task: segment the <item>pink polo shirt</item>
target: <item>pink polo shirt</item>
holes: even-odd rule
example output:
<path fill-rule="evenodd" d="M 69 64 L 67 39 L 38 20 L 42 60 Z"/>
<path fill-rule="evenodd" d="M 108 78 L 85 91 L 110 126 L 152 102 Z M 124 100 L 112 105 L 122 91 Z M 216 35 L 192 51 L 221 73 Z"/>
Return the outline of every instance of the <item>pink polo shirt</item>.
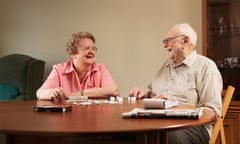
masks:
<path fill-rule="evenodd" d="M 77 73 L 73 66 L 72 60 L 68 60 L 67 62 L 54 65 L 52 70 L 45 82 L 43 84 L 40 89 L 47 89 L 51 88 L 62 87 L 64 90 L 66 94 L 72 93 L 73 92 L 77 92 L 83 89 L 94 88 L 99 88 L 101 87 L 110 85 L 115 83 L 114 79 L 113 79 L 108 70 L 103 64 L 95 63 L 89 68 L 89 70 L 80 83 Z"/>

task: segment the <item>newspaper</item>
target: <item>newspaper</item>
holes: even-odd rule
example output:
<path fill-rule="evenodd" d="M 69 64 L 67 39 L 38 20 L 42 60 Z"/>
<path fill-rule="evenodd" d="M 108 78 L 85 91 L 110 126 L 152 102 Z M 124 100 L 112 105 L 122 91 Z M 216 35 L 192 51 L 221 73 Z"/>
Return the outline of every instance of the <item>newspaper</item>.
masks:
<path fill-rule="evenodd" d="M 194 119 L 198 119 L 202 116 L 203 108 L 191 109 L 147 109 L 135 108 L 129 112 L 126 112 L 122 113 L 122 117 L 125 118 L 165 118 L 163 117 L 170 118 L 183 118 Z"/>

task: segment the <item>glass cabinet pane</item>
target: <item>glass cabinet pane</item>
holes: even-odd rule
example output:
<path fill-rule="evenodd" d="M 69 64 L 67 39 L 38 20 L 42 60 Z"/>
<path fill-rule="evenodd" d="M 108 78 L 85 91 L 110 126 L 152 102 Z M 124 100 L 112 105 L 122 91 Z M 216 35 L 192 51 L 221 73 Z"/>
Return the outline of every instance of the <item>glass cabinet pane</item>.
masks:
<path fill-rule="evenodd" d="M 203 45 L 203 51 L 206 56 L 214 60 L 219 68 L 223 77 L 224 83 L 225 88 L 230 84 L 236 87 L 236 91 L 233 99 L 237 99 L 240 100 L 240 78 L 238 78 L 240 74 L 240 0 L 204 0 L 203 5 L 203 42 L 206 42 Z"/>

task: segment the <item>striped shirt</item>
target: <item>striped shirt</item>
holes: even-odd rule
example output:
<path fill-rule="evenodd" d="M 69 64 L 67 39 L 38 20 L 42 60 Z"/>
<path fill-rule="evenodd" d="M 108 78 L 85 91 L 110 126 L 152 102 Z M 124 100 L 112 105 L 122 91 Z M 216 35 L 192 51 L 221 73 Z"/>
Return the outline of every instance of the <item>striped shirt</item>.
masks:
<path fill-rule="evenodd" d="M 175 99 L 179 100 L 179 102 L 186 103 L 194 105 L 198 107 L 209 107 L 213 109 L 219 117 L 221 112 L 222 104 L 221 94 L 223 86 L 223 81 L 220 73 L 215 63 L 207 57 L 198 54 L 194 50 L 181 64 L 175 65 L 168 61 L 165 62 L 158 72 L 156 78 L 151 82 L 149 86 L 152 96 L 156 95 L 165 94 L 169 94 Z M 209 134 L 211 135 L 211 126 L 206 126 Z"/>

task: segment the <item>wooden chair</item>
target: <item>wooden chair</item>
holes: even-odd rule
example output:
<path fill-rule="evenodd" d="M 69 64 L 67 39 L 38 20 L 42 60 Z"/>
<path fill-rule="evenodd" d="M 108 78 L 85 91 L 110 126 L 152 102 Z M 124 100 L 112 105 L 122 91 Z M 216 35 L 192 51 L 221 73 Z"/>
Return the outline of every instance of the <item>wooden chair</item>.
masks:
<path fill-rule="evenodd" d="M 235 88 L 234 87 L 229 85 L 225 91 L 223 91 L 223 100 L 222 107 L 221 116 L 216 122 L 213 127 L 212 135 L 210 139 L 209 144 L 215 144 L 219 133 L 220 133 L 221 142 L 222 144 L 226 144 L 226 142 L 224 130 L 223 122 L 228 109 L 230 103 L 234 92 L 235 90 Z"/>

